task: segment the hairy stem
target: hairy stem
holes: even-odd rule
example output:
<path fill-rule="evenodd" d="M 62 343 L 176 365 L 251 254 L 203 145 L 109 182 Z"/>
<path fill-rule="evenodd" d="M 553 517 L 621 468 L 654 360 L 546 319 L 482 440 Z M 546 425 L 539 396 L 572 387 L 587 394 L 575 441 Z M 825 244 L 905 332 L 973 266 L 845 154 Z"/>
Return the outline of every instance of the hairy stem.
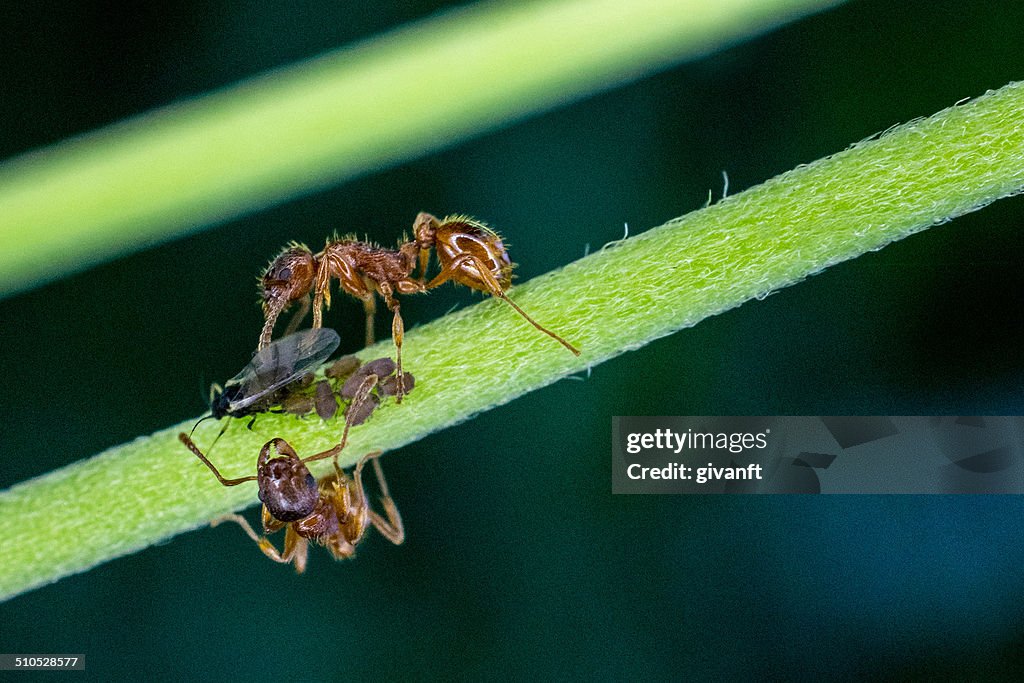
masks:
<path fill-rule="evenodd" d="M 714 50 L 813 11 L 836 4 L 835 0 L 564 0 L 490 2 L 452 12 L 194 100 L 158 110 L 98 132 L 6 163 L 0 167 L 0 293 L 20 289 L 86 266 L 224 220 L 453 143 L 492 128 Z"/>
<path fill-rule="evenodd" d="M 416 389 L 401 406 L 385 404 L 368 423 L 353 430 L 343 461 L 350 464 L 370 449 L 391 450 L 607 359 L 844 261 L 1022 190 L 1024 178 L 1024 83 L 1014 83 L 973 101 L 905 125 L 825 159 L 797 169 L 665 225 L 605 249 L 512 290 L 514 301 L 583 350 L 579 359 L 522 320 L 503 302 L 492 299 L 409 332 L 403 350 L 405 364 L 417 377 Z M 178 430 L 192 427 L 186 422 L 1 492 L 0 515 L 12 533 L 0 535 L 0 596 L 10 596 L 202 525 L 211 518 L 256 502 L 253 483 L 226 489 L 174 439 Z M 342 422 L 269 415 L 261 418 L 260 432 L 285 437 L 302 455 L 324 450 L 339 440 Z M 217 445 L 215 459 L 226 477 L 252 474 L 260 439 L 235 423 Z M 209 444 L 220 426 L 207 421 L 195 434 L 199 444 Z M 391 353 L 389 344 L 380 344 L 362 353 L 364 359 Z M 329 465 L 324 461 L 314 471 L 321 475 Z M 59 503 L 60 519 L 54 519 L 54 503 Z"/>

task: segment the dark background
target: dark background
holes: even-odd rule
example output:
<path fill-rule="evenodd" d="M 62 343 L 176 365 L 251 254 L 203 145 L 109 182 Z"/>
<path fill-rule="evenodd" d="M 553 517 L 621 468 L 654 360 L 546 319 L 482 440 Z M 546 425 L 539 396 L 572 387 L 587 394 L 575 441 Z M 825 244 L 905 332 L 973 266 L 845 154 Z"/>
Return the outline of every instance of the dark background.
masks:
<path fill-rule="evenodd" d="M 0 652 L 85 654 L 92 675 L 305 679 L 451 675 L 624 675 L 641 667 L 655 675 L 870 675 L 896 678 L 971 670 L 1006 675 L 1024 670 L 1022 499 L 1018 497 L 735 497 L 611 496 L 611 415 L 1019 414 L 1024 411 L 1023 200 L 1017 197 L 927 231 L 595 368 L 586 381 L 564 381 L 388 456 L 385 470 L 407 528 L 407 543 L 395 548 L 374 534 L 346 564 L 314 551 L 305 577 L 269 561 L 234 527 L 201 530 L 0 604 Z M 335 229 L 364 232 L 392 244 L 420 210 L 475 214 L 506 232 L 525 280 L 621 236 L 623 222 L 636 232 L 702 206 L 726 169 L 733 193 L 887 128 L 1021 78 L 1024 4 L 934 2 L 854 2 L 714 55 L 417 160 L 0 301 L 3 413 L 0 488 L 198 414 L 209 380 L 231 376 L 244 361 L 261 321 L 253 279 L 284 242 L 295 239 L 316 245 Z M 178 2 L 151 8 L 101 2 L 51 3 L 46 11 L 4 9 L 0 47 L 0 159 L 23 152 L 424 17 L 446 6 L 440 2 L 315 3 Z M 476 298 L 446 287 L 403 308 L 409 326 Z M 353 350 L 363 336 L 359 304 L 340 298 L 327 318 Z"/>

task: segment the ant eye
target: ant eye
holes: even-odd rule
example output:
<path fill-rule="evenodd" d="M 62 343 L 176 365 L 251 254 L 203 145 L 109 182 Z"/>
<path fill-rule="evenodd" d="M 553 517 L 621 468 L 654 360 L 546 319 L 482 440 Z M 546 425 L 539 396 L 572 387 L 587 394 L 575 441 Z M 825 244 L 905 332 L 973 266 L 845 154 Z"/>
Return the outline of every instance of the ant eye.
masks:
<path fill-rule="evenodd" d="M 287 267 L 283 267 L 276 275 L 276 279 L 283 280 L 289 280 L 292 276 L 292 272 L 291 268 Z"/>

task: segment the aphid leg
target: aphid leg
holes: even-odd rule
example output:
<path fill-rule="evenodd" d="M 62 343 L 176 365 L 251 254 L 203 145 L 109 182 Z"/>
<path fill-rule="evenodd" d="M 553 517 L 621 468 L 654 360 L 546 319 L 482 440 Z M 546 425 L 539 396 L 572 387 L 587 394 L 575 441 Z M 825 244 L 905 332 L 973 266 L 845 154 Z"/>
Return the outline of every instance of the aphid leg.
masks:
<path fill-rule="evenodd" d="M 491 272 L 489 268 L 476 257 L 468 253 L 463 253 L 458 256 L 449 264 L 427 285 L 427 289 L 435 288 L 450 279 L 466 265 L 471 265 L 480 275 L 484 284 L 492 295 L 503 300 L 513 307 L 521 316 L 537 329 L 556 340 L 575 355 L 579 357 L 580 351 L 557 334 L 541 325 L 533 319 L 511 299 L 505 293 Z"/>
<path fill-rule="evenodd" d="M 234 479 L 225 479 L 217 469 L 199 449 L 189 436 L 183 433 L 179 433 L 179 440 L 209 468 L 220 482 L 223 486 L 234 486 L 249 481 L 257 480 L 257 476 L 253 475 Z"/>
<path fill-rule="evenodd" d="M 359 475 L 359 469 L 367 459 L 372 458 L 375 471 L 381 493 L 381 501 L 385 509 L 386 519 L 376 512 L 368 507 L 368 512 L 372 523 L 384 537 L 397 546 L 404 541 L 404 528 L 400 514 L 390 494 L 379 460 L 381 452 L 377 452 L 366 455 L 357 468 L 357 480 Z M 361 482 L 359 482 L 361 491 Z"/>
<path fill-rule="evenodd" d="M 401 403 L 405 392 L 401 353 L 404 334 L 404 323 L 400 313 L 400 304 L 393 294 L 393 289 L 389 283 L 381 283 L 380 288 L 382 294 L 389 309 L 393 311 L 392 334 L 396 350 L 396 376 L 397 382 L 396 403 Z"/>
<path fill-rule="evenodd" d="M 310 297 L 307 295 L 300 300 L 299 307 L 297 311 L 292 316 L 282 336 L 286 337 L 296 332 L 304 319 L 310 310 Z"/>

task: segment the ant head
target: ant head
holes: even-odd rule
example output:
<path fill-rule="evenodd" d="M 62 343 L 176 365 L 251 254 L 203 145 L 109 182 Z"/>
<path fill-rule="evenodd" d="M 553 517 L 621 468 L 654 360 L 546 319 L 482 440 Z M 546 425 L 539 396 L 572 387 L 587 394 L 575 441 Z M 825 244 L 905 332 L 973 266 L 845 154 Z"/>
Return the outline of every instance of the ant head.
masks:
<path fill-rule="evenodd" d="M 307 295 L 314 283 L 316 268 L 316 261 L 309 249 L 301 245 L 293 245 L 284 251 L 270 263 L 261 280 L 261 294 L 265 311 L 280 311 L 289 303 Z"/>
<path fill-rule="evenodd" d="M 425 212 L 420 212 L 416 217 L 413 228 L 414 238 L 419 248 L 424 249 L 430 249 L 435 243 L 435 236 L 436 230 L 440 223 L 437 218 L 430 214 Z"/>
<path fill-rule="evenodd" d="M 319 497 L 317 482 L 307 467 L 300 459 L 292 447 L 285 440 L 276 438 L 267 443 L 261 451 L 258 461 L 257 479 L 260 499 L 274 518 L 285 523 L 296 521 L 307 517 L 313 513 Z M 267 460 L 271 448 L 281 456 Z"/>

